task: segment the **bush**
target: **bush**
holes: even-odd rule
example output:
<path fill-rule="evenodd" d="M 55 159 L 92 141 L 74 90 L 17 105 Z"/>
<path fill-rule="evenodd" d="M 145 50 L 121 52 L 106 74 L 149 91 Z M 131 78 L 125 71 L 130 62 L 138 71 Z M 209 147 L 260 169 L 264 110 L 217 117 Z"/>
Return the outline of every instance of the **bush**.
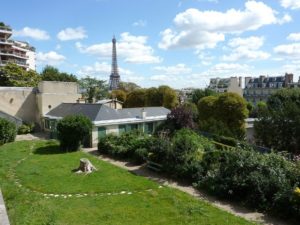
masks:
<path fill-rule="evenodd" d="M 58 139 L 60 142 L 60 147 L 62 150 L 69 151 L 75 151 L 79 149 L 80 145 L 83 141 L 86 136 L 90 135 L 92 126 L 92 124 L 89 118 L 83 115 L 69 115 L 71 116 L 67 116 L 58 122 L 57 127 L 58 135 Z"/>
<path fill-rule="evenodd" d="M 220 197 L 241 201 L 247 205 L 256 209 L 265 211 L 280 212 L 280 216 L 300 216 L 299 206 L 294 201 L 294 190 L 300 181 L 300 172 L 293 163 L 278 155 L 273 153 L 269 154 L 261 154 L 254 151 L 237 149 L 233 150 L 219 150 L 207 152 L 203 155 L 201 173 L 198 177 L 198 181 L 197 186 L 203 188 Z"/>
<path fill-rule="evenodd" d="M 13 142 L 15 140 L 16 134 L 16 125 L 14 123 L 2 118 L 0 118 L 0 145 L 5 144 L 3 143 Z"/>
<path fill-rule="evenodd" d="M 20 134 L 27 134 L 33 132 L 34 126 L 34 124 L 33 123 L 29 124 L 28 124 L 25 123 L 21 125 L 18 129 L 17 133 Z"/>

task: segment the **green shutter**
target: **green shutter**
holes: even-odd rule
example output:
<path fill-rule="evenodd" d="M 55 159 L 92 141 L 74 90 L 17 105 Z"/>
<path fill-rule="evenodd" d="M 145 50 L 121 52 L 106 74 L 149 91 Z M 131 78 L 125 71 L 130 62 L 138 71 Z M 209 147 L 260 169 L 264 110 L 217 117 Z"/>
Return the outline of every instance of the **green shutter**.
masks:
<path fill-rule="evenodd" d="M 119 125 L 119 134 L 121 134 L 125 132 L 126 132 L 126 125 Z"/>
<path fill-rule="evenodd" d="M 98 138 L 101 138 L 106 136 L 106 127 L 98 127 Z"/>

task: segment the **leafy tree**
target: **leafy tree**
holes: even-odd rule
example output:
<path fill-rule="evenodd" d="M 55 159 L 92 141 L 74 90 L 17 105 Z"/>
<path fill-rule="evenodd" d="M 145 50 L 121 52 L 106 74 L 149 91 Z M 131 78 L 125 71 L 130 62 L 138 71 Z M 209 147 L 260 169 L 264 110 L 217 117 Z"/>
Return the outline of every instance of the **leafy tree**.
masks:
<path fill-rule="evenodd" d="M 110 98 L 118 98 L 116 99 L 124 103 L 125 102 L 127 97 L 127 93 L 124 91 L 120 89 L 118 90 L 113 90 L 110 94 Z"/>
<path fill-rule="evenodd" d="M 75 75 L 66 73 L 65 72 L 61 72 L 56 68 L 52 66 L 47 65 L 43 70 L 42 69 L 41 76 L 43 81 L 54 81 L 71 82 L 76 82 L 78 81 Z"/>
<path fill-rule="evenodd" d="M 191 100 L 194 104 L 197 104 L 201 98 L 202 99 L 204 97 L 216 95 L 217 93 L 212 90 L 211 90 L 207 88 L 205 89 L 196 89 L 192 91 L 192 95 Z"/>
<path fill-rule="evenodd" d="M 132 82 L 120 82 L 119 87 L 119 89 L 124 91 L 128 93 L 129 92 L 131 92 L 137 89 L 141 89 L 141 87 L 136 84 Z"/>
<path fill-rule="evenodd" d="M 10 63 L 3 66 L 5 67 L 0 67 L 0 86 L 6 86 L 27 87 L 36 87 L 37 85 L 40 80 L 40 76 L 35 71 L 31 70 L 27 71 L 21 67 L 15 64 Z"/>
<path fill-rule="evenodd" d="M 193 113 L 191 109 L 184 106 L 178 106 L 174 108 L 173 108 L 169 114 L 167 116 L 167 120 L 166 122 L 172 130 L 170 131 L 172 132 L 175 130 L 179 130 L 183 128 L 188 128 L 193 129 L 195 128 L 195 124 L 193 118 Z"/>
<path fill-rule="evenodd" d="M 176 91 L 168 86 L 164 85 L 158 87 L 158 91 L 160 96 L 160 98 L 162 101 L 162 106 L 166 107 L 167 108 L 171 109 L 178 105 L 178 97 Z"/>
<path fill-rule="evenodd" d="M 62 150 L 67 151 L 75 151 L 79 149 L 80 145 L 88 135 L 90 135 L 92 127 L 92 123 L 89 118 L 83 115 L 69 115 L 60 120 L 57 125 L 58 137 L 59 142 L 60 140 L 60 146 Z"/>
<path fill-rule="evenodd" d="M 243 139 L 245 134 L 245 120 L 248 115 L 247 104 L 245 100 L 237 94 L 233 93 L 224 93 L 217 96 L 211 96 L 205 97 L 200 100 L 198 104 L 199 114 L 199 124 L 201 129 L 205 131 L 213 133 L 217 133 L 221 135 L 233 137 L 239 139 Z"/>
<path fill-rule="evenodd" d="M 154 87 L 147 89 L 146 92 L 146 106 L 162 106 L 162 98 L 161 94 L 160 94 L 158 89 Z"/>
<path fill-rule="evenodd" d="M 267 107 L 264 106 L 258 116 L 258 121 L 255 122 L 254 126 L 255 130 L 255 134 L 257 143 L 274 149 L 280 151 L 288 151 L 292 153 L 300 153 L 300 89 L 296 88 L 294 89 L 283 89 L 278 91 L 270 96 L 267 102 Z"/>
<path fill-rule="evenodd" d="M 192 114 L 194 122 L 197 122 L 198 120 L 199 112 L 196 104 L 195 104 L 191 102 L 185 102 L 183 105 L 183 107 L 192 112 Z"/>
<path fill-rule="evenodd" d="M 0 145 L 10 142 L 13 142 L 15 140 L 16 134 L 16 125 L 14 123 L 3 118 L 0 118 Z"/>
<path fill-rule="evenodd" d="M 146 90 L 144 89 L 136 89 L 128 94 L 127 98 L 124 104 L 124 106 L 129 108 L 136 107 L 143 107 L 145 106 L 146 98 Z"/>
<path fill-rule="evenodd" d="M 92 78 L 88 76 L 79 80 L 79 85 L 82 90 L 84 90 L 84 95 L 87 99 L 89 103 L 92 103 L 94 99 L 97 100 L 103 99 L 107 97 L 108 93 L 108 86 L 106 83 L 106 81 L 95 79 L 97 78 Z"/>

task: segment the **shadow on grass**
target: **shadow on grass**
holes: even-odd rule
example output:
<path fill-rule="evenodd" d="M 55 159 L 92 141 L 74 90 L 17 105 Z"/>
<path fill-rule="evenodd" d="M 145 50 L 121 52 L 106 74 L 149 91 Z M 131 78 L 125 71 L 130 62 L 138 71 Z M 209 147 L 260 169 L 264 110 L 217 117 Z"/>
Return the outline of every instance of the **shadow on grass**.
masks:
<path fill-rule="evenodd" d="M 49 145 L 37 148 L 34 152 L 34 154 L 46 155 L 57 154 L 62 154 L 66 153 L 66 152 L 60 149 L 59 145 L 55 144 L 50 144 L 52 145 Z"/>

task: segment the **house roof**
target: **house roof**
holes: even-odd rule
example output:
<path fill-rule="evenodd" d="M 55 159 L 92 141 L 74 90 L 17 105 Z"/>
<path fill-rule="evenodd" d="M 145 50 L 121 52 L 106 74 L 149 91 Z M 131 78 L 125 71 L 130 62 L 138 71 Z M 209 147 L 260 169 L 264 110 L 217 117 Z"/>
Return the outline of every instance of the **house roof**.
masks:
<path fill-rule="evenodd" d="M 112 102 L 117 102 L 122 104 L 123 102 L 120 101 L 116 99 L 102 99 L 104 100 L 100 100 L 95 103 L 100 104 L 104 104 Z"/>
<path fill-rule="evenodd" d="M 45 117 L 63 118 L 68 115 L 77 115 L 82 114 L 90 118 L 92 122 L 103 121 L 121 120 L 123 121 L 127 119 L 142 119 L 142 109 L 146 114 L 146 118 L 165 117 L 171 111 L 163 107 L 153 107 L 135 108 L 113 109 L 105 105 L 101 104 L 93 104 L 71 103 L 62 103 L 47 113 Z"/>

